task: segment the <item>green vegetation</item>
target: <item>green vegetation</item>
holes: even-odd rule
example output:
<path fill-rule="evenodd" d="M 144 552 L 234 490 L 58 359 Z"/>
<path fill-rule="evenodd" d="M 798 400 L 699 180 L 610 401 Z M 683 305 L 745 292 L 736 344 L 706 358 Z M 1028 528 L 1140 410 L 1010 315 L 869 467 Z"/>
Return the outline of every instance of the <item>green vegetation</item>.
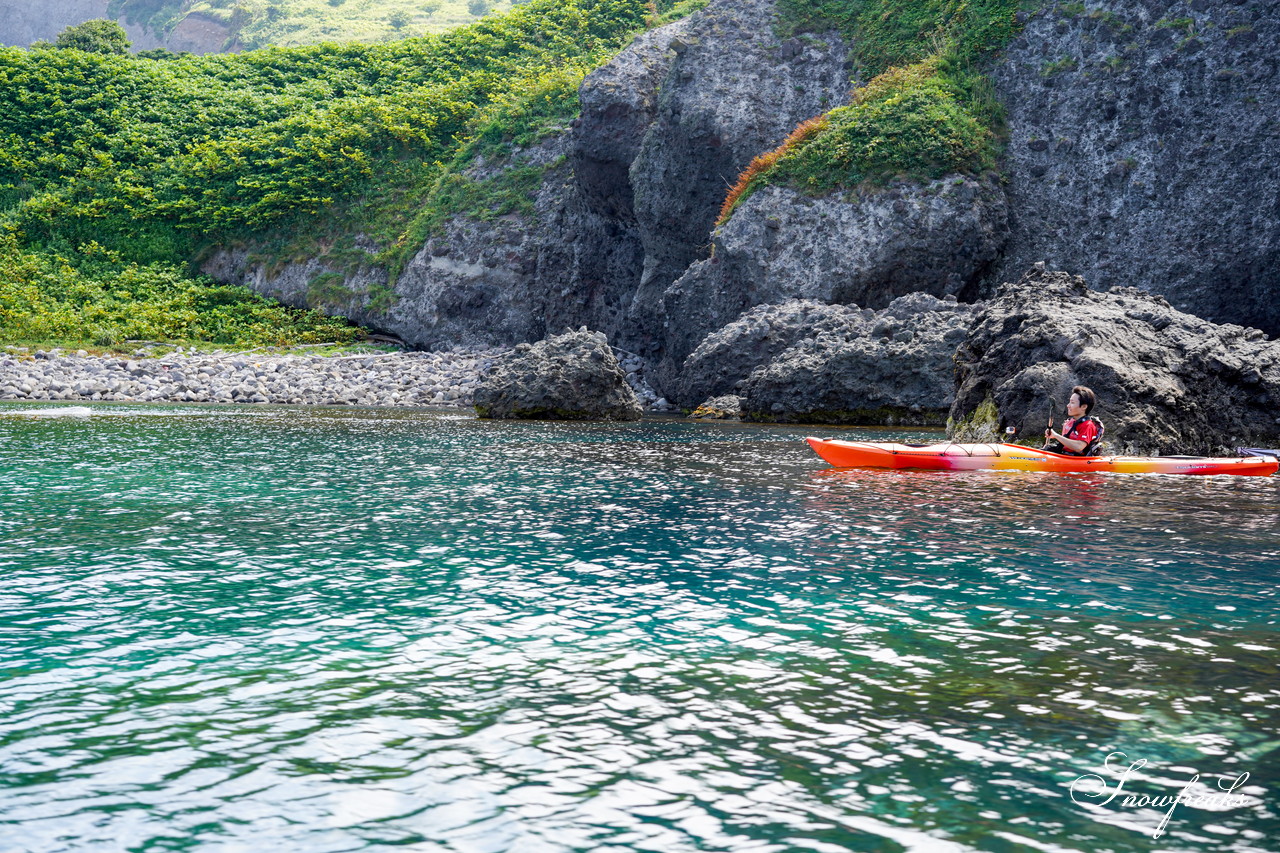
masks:
<path fill-rule="evenodd" d="M 964 107 L 963 95 L 949 78 L 938 73 L 936 58 L 886 72 L 856 92 L 853 104 L 828 112 L 824 129 L 793 147 L 778 160 L 769 174 L 769 181 L 820 193 L 904 174 L 933 179 L 954 171 L 980 172 L 995 165 L 990 130 Z"/>
<path fill-rule="evenodd" d="M 852 45 L 855 79 L 867 80 L 895 66 L 910 65 L 934 56 L 944 56 L 962 64 L 970 62 L 1006 44 L 1017 32 L 1014 15 L 1029 4 L 1023 0 L 779 0 L 785 34 L 807 31 L 837 30 L 844 34 Z"/>
<path fill-rule="evenodd" d="M 834 109 L 749 167 L 727 198 L 719 222 L 725 222 L 737 205 L 761 185 L 778 184 L 817 193 L 852 188 L 864 183 L 883 183 L 898 176 L 920 180 L 936 178 L 949 172 L 978 172 L 993 167 L 1003 135 L 1003 112 L 977 65 L 985 56 L 1007 43 L 1016 32 L 1015 16 L 1026 0 L 780 0 L 783 37 L 809 31 L 838 30 L 852 45 L 853 76 L 871 82 L 856 91 L 851 105 Z"/>
<path fill-rule="evenodd" d="M 1181 30 L 1188 34 L 1194 34 L 1196 21 L 1188 16 L 1174 19 L 1163 18 L 1158 20 L 1154 25 L 1157 28 L 1168 28 Z"/>
<path fill-rule="evenodd" d="M 17 251 L 12 234 L 0 236 L 0 326 L 5 342 L 113 347 L 135 339 L 241 345 L 352 341 L 365 337 L 361 329 L 317 312 L 291 309 L 272 303 L 241 287 L 227 287 L 188 278 L 169 264 L 140 265 L 127 263 L 95 243 L 83 247 L 74 259 L 49 252 L 34 253 Z"/>
<path fill-rule="evenodd" d="M 197 317 L 162 329 L 157 312 L 183 317 L 182 300 L 189 298 L 196 314 L 216 306 L 198 297 L 199 288 L 214 289 L 207 280 L 188 277 L 187 263 L 211 246 L 250 243 L 275 247 L 275 261 L 322 255 L 369 259 L 350 244 L 362 234 L 386 249 L 378 260 L 394 269 L 444 215 L 460 209 L 515 210 L 525 206 L 541 172 L 528 164 L 505 164 L 512 150 L 566 125 L 578 113 L 577 86 L 587 72 L 609 58 L 654 17 L 680 10 L 671 0 L 655 5 L 639 0 L 532 0 L 512 11 L 448 33 L 381 44 L 324 44 L 303 48 L 273 48 L 233 55 L 138 57 L 44 48 L 0 50 L 0 268 L 5 275 L 0 333 L 3 338 L 185 337 L 243 335 L 255 341 L 254 325 L 204 324 Z M 97 310 L 138 299 L 154 307 L 108 316 Z M 278 316 L 282 336 L 308 340 L 300 322 Z M 483 156 L 489 180 L 470 179 L 465 172 Z M 331 281 L 318 283 L 327 301 L 340 300 Z M 386 294 L 365 294 L 382 306 L 391 303 Z M 146 331 L 129 323 L 156 322 Z"/>
<path fill-rule="evenodd" d="M 968 417 L 961 418 L 958 422 L 949 417 L 946 421 L 947 438 L 951 441 L 965 443 L 994 443 L 1004 441 L 1005 437 L 1000 429 L 1000 416 L 996 405 L 989 392 L 983 400 Z"/>
<path fill-rule="evenodd" d="M 55 44 L 56 48 L 66 48 L 110 55 L 123 55 L 128 53 L 130 44 L 127 34 L 117 22 L 112 20 L 94 19 L 65 29 L 58 37 Z"/>
<path fill-rule="evenodd" d="M 1078 62 L 1074 57 L 1066 56 L 1054 61 L 1049 62 L 1044 65 L 1041 70 L 1041 75 L 1047 77 L 1065 71 L 1073 71 L 1078 69 Z"/>

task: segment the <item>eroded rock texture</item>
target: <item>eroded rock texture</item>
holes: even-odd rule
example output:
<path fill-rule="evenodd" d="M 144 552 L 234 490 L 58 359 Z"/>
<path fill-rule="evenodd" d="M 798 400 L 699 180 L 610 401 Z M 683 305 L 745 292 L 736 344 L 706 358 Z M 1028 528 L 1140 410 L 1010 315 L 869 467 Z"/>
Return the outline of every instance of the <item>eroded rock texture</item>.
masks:
<path fill-rule="evenodd" d="M 612 420 L 638 420 L 642 414 L 642 409 L 604 335 L 584 328 L 531 344 L 526 343 L 499 357 L 472 395 L 480 417 L 499 419 Z"/>

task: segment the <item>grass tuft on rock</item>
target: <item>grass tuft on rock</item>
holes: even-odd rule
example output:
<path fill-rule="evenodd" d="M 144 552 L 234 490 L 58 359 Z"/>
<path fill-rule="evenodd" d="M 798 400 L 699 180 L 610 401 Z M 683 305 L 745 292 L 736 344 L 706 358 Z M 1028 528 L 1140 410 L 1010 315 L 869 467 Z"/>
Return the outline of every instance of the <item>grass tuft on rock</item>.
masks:
<path fill-rule="evenodd" d="M 870 80 L 854 91 L 852 103 L 835 109 L 800 126 L 810 131 L 790 137 L 782 146 L 752 162 L 728 196 L 717 224 L 723 224 L 752 191 L 768 184 L 785 186 L 816 194 L 884 184 L 896 178 L 930 180 L 952 172 L 977 173 L 994 167 L 1004 135 L 1004 113 L 988 80 L 976 69 L 982 59 L 1008 42 L 1017 33 L 1015 14 L 1027 3 L 1018 0 L 780 0 L 780 35 L 788 37 L 809 32 L 839 31 L 850 44 L 854 79 Z"/>
<path fill-rule="evenodd" d="M 736 207 L 751 191 L 765 184 L 784 185 L 817 195 L 867 184 L 880 185 L 900 176 L 929 181 L 954 172 L 978 173 L 994 167 L 997 150 L 993 131 L 966 103 L 968 94 L 956 81 L 938 72 L 941 60 L 933 58 L 917 64 L 888 70 L 854 93 L 853 103 L 802 124 L 778 149 L 756 158 L 744 173 L 722 207 L 720 223 L 726 222 Z"/>

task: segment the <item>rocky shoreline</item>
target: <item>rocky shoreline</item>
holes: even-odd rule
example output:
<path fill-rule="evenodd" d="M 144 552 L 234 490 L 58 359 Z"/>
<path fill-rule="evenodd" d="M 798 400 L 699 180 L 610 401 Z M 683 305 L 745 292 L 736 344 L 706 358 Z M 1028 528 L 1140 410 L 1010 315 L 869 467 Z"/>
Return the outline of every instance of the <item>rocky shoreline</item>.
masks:
<path fill-rule="evenodd" d="M 326 356 L 312 354 L 245 352 L 172 352 L 157 356 L 141 350 L 130 357 L 89 355 L 83 351 L 67 353 L 56 350 L 27 353 L 11 350 L 0 356 L 0 401 L 102 401 L 220 403 L 421 407 L 425 406 L 470 407 L 473 391 L 498 350 L 460 350 L 449 352 L 400 352 Z"/>
<path fill-rule="evenodd" d="M 0 354 L 0 401 L 91 401 L 470 408 L 481 379 L 505 349 L 456 349 L 449 351 L 325 355 L 290 352 L 173 351 L 161 354 L 148 350 L 137 350 L 132 356 L 94 355 L 80 351 L 32 351 L 11 347 Z M 631 355 L 622 359 L 627 379 L 645 409 L 668 410 L 667 405 L 644 383 L 642 362 Z"/>

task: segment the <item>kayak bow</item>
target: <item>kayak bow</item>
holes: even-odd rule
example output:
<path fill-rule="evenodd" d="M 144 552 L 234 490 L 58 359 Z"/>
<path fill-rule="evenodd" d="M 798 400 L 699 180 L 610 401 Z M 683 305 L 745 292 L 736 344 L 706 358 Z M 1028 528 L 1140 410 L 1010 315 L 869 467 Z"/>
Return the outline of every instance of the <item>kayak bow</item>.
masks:
<path fill-rule="evenodd" d="M 1266 476 L 1277 473 L 1280 463 L 1275 457 L 1220 458 L 1175 456 L 1155 457 L 1131 457 L 1111 456 L 1077 457 L 1010 444 L 967 444 L 945 443 L 924 446 L 889 442 L 862 442 L 810 437 L 805 439 L 818 455 L 835 467 L 869 467 L 941 470 L 1008 470 L 1058 472 L 1151 473 L 1197 475 L 1231 474 L 1235 475 Z"/>

